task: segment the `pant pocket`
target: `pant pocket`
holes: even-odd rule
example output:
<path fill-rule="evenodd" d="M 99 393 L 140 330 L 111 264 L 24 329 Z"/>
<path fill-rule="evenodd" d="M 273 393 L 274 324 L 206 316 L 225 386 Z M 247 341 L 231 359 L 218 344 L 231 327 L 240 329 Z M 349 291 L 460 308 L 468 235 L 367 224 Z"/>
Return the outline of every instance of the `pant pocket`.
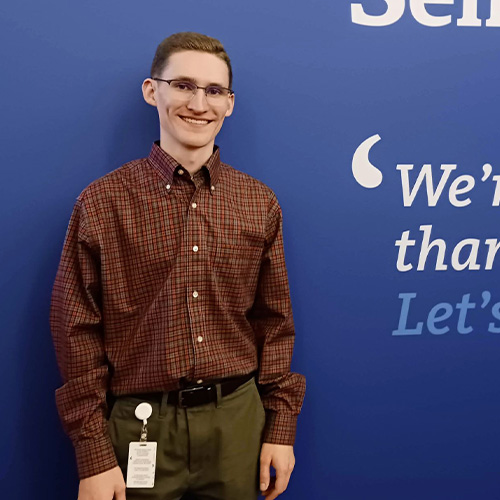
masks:
<path fill-rule="evenodd" d="M 108 422 L 108 431 L 115 453 L 119 465 L 125 473 L 128 462 L 128 454 L 130 442 L 139 441 L 142 427 L 142 422 L 135 417 L 134 410 L 135 406 L 127 405 L 123 399 L 118 399 L 115 403 L 110 415 Z"/>

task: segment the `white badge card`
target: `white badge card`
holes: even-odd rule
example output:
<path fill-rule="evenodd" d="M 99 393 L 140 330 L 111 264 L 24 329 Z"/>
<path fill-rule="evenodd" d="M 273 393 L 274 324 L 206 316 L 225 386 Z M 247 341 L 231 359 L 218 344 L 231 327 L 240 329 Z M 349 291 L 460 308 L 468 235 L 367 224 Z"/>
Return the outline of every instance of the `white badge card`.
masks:
<path fill-rule="evenodd" d="M 157 442 L 131 442 L 129 446 L 129 452 L 127 472 L 127 479 L 126 484 L 127 488 L 154 488 L 156 462 Z"/>

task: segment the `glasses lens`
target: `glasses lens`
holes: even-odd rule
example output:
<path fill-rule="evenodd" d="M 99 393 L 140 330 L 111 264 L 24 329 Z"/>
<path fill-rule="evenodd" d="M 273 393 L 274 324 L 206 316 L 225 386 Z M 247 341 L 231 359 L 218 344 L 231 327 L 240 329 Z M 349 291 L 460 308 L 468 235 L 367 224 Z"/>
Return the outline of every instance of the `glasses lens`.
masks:
<path fill-rule="evenodd" d="M 228 95 L 228 90 L 222 87 L 214 85 L 210 86 L 207 86 L 205 91 L 207 98 L 213 99 L 217 99 Z"/>
<path fill-rule="evenodd" d="M 179 95 L 183 95 L 187 98 L 190 98 L 195 92 L 197 88 L 195 84 L 191 82 L 187 81 L 177 80 L 173 80 L 170 84 L 171 88 L 175 90 Z"/>

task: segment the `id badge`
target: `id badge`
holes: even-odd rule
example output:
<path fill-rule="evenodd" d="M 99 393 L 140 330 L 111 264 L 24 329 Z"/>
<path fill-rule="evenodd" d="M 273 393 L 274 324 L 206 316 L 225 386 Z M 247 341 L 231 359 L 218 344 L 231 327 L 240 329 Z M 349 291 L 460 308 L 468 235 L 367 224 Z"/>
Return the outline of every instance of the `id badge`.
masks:
<path fill-rule="evenodd" d="M 156 462 L 157 442 L 130 442 L 129 449 L 126 486 L 129 488 L 154 488 Z"/>

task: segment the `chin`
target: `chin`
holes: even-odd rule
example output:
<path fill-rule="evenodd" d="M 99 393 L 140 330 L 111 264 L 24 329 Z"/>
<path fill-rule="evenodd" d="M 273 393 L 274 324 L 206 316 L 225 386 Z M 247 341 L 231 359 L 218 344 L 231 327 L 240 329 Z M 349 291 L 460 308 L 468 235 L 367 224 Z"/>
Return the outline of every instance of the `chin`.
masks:
<path fill-rule="evenodd" d="M 190 137 L 192 138 L 187 138 L 183 141 L 182 141 L 185 146 L 189 148 L 202 148 L 212 142 L 212 137 L 206 138 L 208 137 L 203 137 L 196 138 Z"/>

